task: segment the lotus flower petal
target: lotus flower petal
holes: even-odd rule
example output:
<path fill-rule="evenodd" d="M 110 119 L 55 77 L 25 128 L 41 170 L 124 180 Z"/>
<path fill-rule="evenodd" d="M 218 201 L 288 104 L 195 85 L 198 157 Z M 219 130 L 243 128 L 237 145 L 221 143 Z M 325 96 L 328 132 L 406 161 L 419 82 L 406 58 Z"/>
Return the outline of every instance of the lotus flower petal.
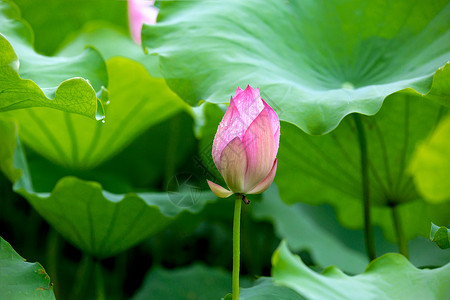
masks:
<path fill-rule="evenodd" d="M 215 164 L 232 193 L 240 193 L 244 194 L 250 191 L 257 193 L 264 191 L 272 183 L 276 170 L 276 155 L 279 147 L 280 125 L 277 114 L 265 101 L 261 99 L 259 89 L 248 86 L 244 91 L 238 87 L 219 126 L 214 139 L 212 150 L 213 159 Z M 229 191 L 219 186 L 214 186 L 208 182 L 212 191 L 218 195 L 228 196 Z"/>
<path fill-rule="evenodd" d="M 131 34 L 133 38 L 136 43 L 141 44 L 141 30 L 143 24 L 152 24 L 156 23 L 156 19 L 158 14 L 158 9 L 152 5 L 156 2 L 153 0 L 128 0 L 128 10 L 129 26 Z"/>
<path fill-rule="evenodd" d="M 216 166 L 219 170 L 221 169 L 220 164 L 221 154 L 224 149 L 235 137 L 240 135 L 240 131 L 243 131 L 240 122 L 239 113 L 233 104 L 232 98 L 230 104 L 222 120 L 219 125 L 218 129 L 215 136 L 212 148 L 212 155 L 214 162 Z"/>
<path fill-rule="evenodd" d="M 249 191 L 248 190 L 247 194 L 259 194 L 263 192 L 269 188 L 273 181 L 276 173 L 277 167 L 277 160 L 275 159 L 273 166 L 266 178 L 259 183 Z"/>
<path fill-rule="evenodd" d="M 240 137 L 241 141 L 245 133 L 253 121 L 266 106 L 269 107 L 274 115 L 273 119 L 277 121 L 279 126 L 279 120 L 275 113 L 261 98 L 258 89 L 253 89 L 249 86 L 244 90 L 238 87 L 236 91 L 235 96 L 231 98 L 229 106 L 218 128 L 213 144 L 212 156 L 217 168 L 220 169 L 220 154 L 229 142 L 236 137 Z"/>
<path fill-rule="evenodd" d="M 211 190 L 217 197 L 222 198 L 226 198 L 232 195 L 234 193 L 230 191 L 215 183 L 208 180 L 207 181 L 207 182 Z"/>
<path fill-rule="evenodd" d="M 276 153 L 275 152 L 274 134 L 271 123 L 269 113 L 265 108 L 252 123 L 247 130 L 243 138 L 243 142 L 247 156 L 247 168 L 245 176 L 246 180 L 245 184 L 246 192 L 249 190 L 265 178 L 272 168 Z"/>
<path fill-rule="evenodd" d="M 238 96 L 242 91 L 243 93 L 243 91 L 239 86 L 236 90 L 234 98 Z"/>
<path fill-rule="evenodd" d="M 233 98 L 233 104 L 236 108 L 239 113 L 241 124 L 243 129 L 240 136 L 241 139 L 246 130 L 260 113 L 264 109 L 264 105 L 259 92 L 258 88 L 254 89 L 250 86 L 246 86 L 248 87 L 243 91 L 237 90 L 235 95 Z"/>
<path fill-rule="evenodd" d="M 236 137 L 226 146 L 222 152 L 221 157 L 220 164 L 221 168 L 219 170 L 226 182 L 228 187 L 235 193 L 244 193 L 244 187 L 245 175 L 247 167 L 247 155 L 245 150 L 244 145 L 238 137 Z"/>
<path fill-rule="evenodd" d="M 263 102 L 265 109 L 269 112 L 272 128 L 272 129 L 274 133 L 275 151 L 275 156 L 278 151 L 280 135 L 280 122 L 278 117 L 275 111 L 263 100 L 261 101 Z"/>

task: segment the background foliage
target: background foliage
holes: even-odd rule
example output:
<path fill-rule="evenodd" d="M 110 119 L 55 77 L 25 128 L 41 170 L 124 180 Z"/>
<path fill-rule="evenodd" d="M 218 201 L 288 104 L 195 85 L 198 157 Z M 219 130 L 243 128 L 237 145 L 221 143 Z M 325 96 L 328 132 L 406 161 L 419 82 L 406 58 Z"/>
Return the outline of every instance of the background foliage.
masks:
<path fill-rule="evenodd" d="M 263 99 L 273 106 L 282 121 L 277 175 L 273 186 L 263 194 L 250 197 L 251 204 L 243 208 L 241 254 L 241 299 L 446 299 L 450 292 L 449 282 L 450 164 L 449 146 L 450 52 L 450 4 L 446 1 L 389 2 L 378 1 L 161 1 L 157 25 L 143 26 L 143 48 L 133 43 L 128 33 L 126 1 L 48 1 L 45 6 L 27 0 L 0 1 L 0 210 L 0 298 L 17 299 L 124 299 L 221 299 L 231 290 L 231 239 L 233 200 L 216 198 L 207 188 L 205 178 L 222 181 L 211 159 L 211 146 L 217 126 L 236 87 L 250 84 L 261 89 Z M 366 254 L 362 192 L 369 191 L 374 244 L 378 258 L 370 262 Z M 361 165 L 361 153 L 367 154 L 367 160 Z M 42 263 L 25 263 L 21 257 Z M 364 188 L 364 168 L 369 180 Z"/>

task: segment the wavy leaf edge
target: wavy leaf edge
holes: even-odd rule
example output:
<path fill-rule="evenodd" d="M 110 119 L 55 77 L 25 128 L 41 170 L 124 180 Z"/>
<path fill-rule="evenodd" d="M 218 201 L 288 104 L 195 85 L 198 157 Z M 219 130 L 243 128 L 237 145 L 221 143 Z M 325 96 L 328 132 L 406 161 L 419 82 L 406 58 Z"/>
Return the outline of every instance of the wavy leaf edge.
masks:
<path fill-rule="evenodd" d="M 376 89 L 380 86 L 393 86 L 386 90 L 381 93 L 370 96 L 352 98 L 348 105 L 332 112 L 326 101 L 317 100 L 313 103 L 305 103 L 303 108 L 311 110 L 306 118 L 295 117 L 291 114 L 280 116 L 281 120 L 291 123 L 308 134 L 315 135 L 322 135 L 330 132 L 335 129 L 346 116 L 353 113 L 357 113 L 365 115 L 375 115 L 381 108 L 385 99 L 390 96 L 397 93 L 406 93 L 428 98 L 432 98 L 450 107 L 450 102 L 446 99 L 439 99 L 448 94 L 447 90 L 443 93 L 438 91 L 435 95 L 431 95 L 438 84 L 435 83 L 442 73 L 450 70 L 448 57 L 440 61 L 440 66 L 435 64 L 436 69 L 429 70 L 425 73 L 406 76 L 384 83 L 367 84 L 356 89 L 352 87 L 344 87 L 324 90 L 324 92 L 331 93 L 336 92 L 345 98 L 350 90 L 359 91 L 366 89 Z M 158 41 L 166 32 L 170 35 L 176 31 L 176 26 L 182 26 L 191 25 L 195 28 L 207 25 L 186 22 L 188 11 L 194 16 L 198 15 L 203 16 L 202 12 L 195 11 L 202 5 L 197 3 L 183 8 L 181 3 L 179 8 L 176 3 L 163 2 L 155 25 L 144 25 L 142 32 L 143 48 L 151 54 L 158 55 L 160 68 L 168 84 L 177 94 L 181 98 L 192 106 L 197 106 L 203 101 L 214 103 L 228 103 L 230 97 L 217 99 L 218 95 L 224 96 L 220 91 L 208 90 L 204 92 L 198 92 L 199 86 L 195 85 L 189 88 L 185 87 L 177 89 L 175 85 L 187 79 L 183 76 L 175 75 L 172 79 L 170 73 L 177 72 L 171 69 L 183 51 L 173 49 L 173 44 L 165 44 L 163 39 Z M 276 85 L 276 81 L 264 82 L 266 88 Z M 404 83 L 399 86 L 392 85 L 397 83 Z M 168 61 L 165 69 L 164 60 Z M 218 12 L 212 11 L 211 16 Z M 213 39 L 214 35 L 206 37 Z M 194 33 L 194 38 L 198 37 Z M 248 81 L 249 76 L 245 77 Z"/>
<path fill-rule="evenodd" d="M 445 273 L 450 279 L 450 263 L 438 268 L 430 269 L 426 268 L 420 269 L 411 264 L 407 258 L 398 253 L 388 253 L 376 258 L 368 264 L 364 272 L 354 275 L 348 275 L 335 266 L 330 266 L 326 268 L 320 273 L 314 271 L 304 264 L 300 257 L 289 250 L 287 243 L 284 239 L 275 251 L 272 257 L 272 269 L 271 273 L 275 283 L 279 285 L 286 286 L 295 290 L 296 288 L 283 280 L 283 270 L 276 270 L 280 263 L 287 266 L 290 270 L 286 273 L 296 273 L 298 280 L 305 278 L 312 278 L 310 283 L 317 286 L 321 282 L 320 278 L 327 280 L 336 280 L 335 284 L 341 280 L 346 280 L 354 278 L 362 279 L 361 283 L 366 282 L 363 278 L 378 271 L 383 270 L 390 266 L 395 266 L 395 271 L 390 273 L 394 273 L 401 268 L 404 270 L 411 270 L 415 272 L 427 272 L 424 274 L 429 274 L 428 272 L 438 273 L 440 274 Z M 329 294 L 334 293 L 332 289 L 325 293 Z M 284 257 L 284 262 L 281 262 L 281 257 Z M 344 299 L 349 299 L 341 294 Z M 385 299 L 393 299 L 388 297 Z M 300 271 L 303 274 L 299 275 Z M 318 299 L 316 296 L 314 299 Z"/>
<path fill-rule="evenodd" d="M 105 115 L 104 102 L 106 102 L 108 97 L 108 92 L 105 86 L 99 87 L 101 88 L 97 92 L 88 79 L 77 76 L 65 79 L 59 83 L 55 90 L 53 99 L 48 97 L 48 96 L 39 85 L 30 79 L 24 79 L 19 75 L 20 59 L 12 44 L 4 34 L 0 33 L 0 41 L 7 44 L 7 46 L 12 53 L 11 60 L 8 66 L 17 76 L 20 80 L 32 82 L 39 90 L 39 91 L 49 102 L 41 102 L 41 105 L 30 105 L 22 108 L 30 107 L 48 107 L 64 111 L 68 111 L 67 110 L 52 103 L 58 93 L 62 92 L 67 84 L 74 83 L 80 85 L 80 89 L 85 89 L 90 91 L 89 97 L 94 100 L 95 98 L 95 104 L 89 104 L 95 109 L 95 113 L 89 112 L 84 113 L 80 112 L 73 112 L 90 118 L 92 119 L 101 120 L 105 119 Z M 31 27 L 27 21 L 23 19 L 19 8 L 15 3 L 9 0 L 2 0 L 2 2 L 7 3 L 13 11 L 13 13 L 10 17 L 15 21 L 20 23 L 28 29 L 28 41 L 32 50 L 35 51 L 34 46 L 34 33 Z M 85 55 L 91 53 L 97 57 L 102 62 L 102 66 L 107 77 L 106 62 L 100 52 L 92 46 L 87 46 L 83 52 L 78 55 L 79 56 Z M 19 109 L 23 107 L 15 108 L 12 104 L 12 108 L 6 110 Z"/>

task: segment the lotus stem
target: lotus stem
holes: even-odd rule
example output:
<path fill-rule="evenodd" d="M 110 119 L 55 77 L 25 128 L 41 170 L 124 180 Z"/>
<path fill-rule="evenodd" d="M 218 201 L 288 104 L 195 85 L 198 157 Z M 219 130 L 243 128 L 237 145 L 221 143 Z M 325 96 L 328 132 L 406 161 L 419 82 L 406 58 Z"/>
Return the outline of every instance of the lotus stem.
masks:
<path fill-rule="evenodd" d="M 62 241 L 58 233 L 51 227 L 47 236 L 46 244 L 46 248 L 47 272 L 52 280 L 55 297 L 58 297 L 60 292 L 59 288 L 58 273 L 58 263 L 60 259 L 61 247 L 61 243 Z"/>
<path fill-rule="evenodd" d="M 71 299 L 75 300 L 82 299 L 86 298 L 88 288 L 91 281 L 91 275 L 93 268 L 93 260 L 91 256 L 84 252 L 76 274 L 75 283 L 73 286 L 73 290 L 71 294 Z"/>
<path fill-rule="evenodd" d="M 408 247 L 407 244 L 406 237 L 405 237 L 398 210 L 398 204 L 394 204 L 396 205 L 392 205 L 392 215 L 397 242 L 399 252 L 407 258 L 409 257 Z"/>
<path fill-rule="evenodd" d="M 374 236 L 371 221 L 370 199 L 369 178 L 368 165 L 368 161 L 367 142 L 364 127 L 362 123 L 360 115 L 356 113 L 353 114 L 355 125 L 357 130 L 358 140 L 360 148 L 361 171 L 362 185 L 363 212 L 364 218 L 364 232 L 366 249 L 369 260 L 371 261 L 376 258 L 376 253 L 374 241 Z"/>
<path fill-rule="evenodd" d="M 105 288 L 104 283 L 101 262 L 97 260 L 95 260 L 95 288 L 96 286 L 95 293 L 95 299 L 98 300 L 106 300 Z"/>

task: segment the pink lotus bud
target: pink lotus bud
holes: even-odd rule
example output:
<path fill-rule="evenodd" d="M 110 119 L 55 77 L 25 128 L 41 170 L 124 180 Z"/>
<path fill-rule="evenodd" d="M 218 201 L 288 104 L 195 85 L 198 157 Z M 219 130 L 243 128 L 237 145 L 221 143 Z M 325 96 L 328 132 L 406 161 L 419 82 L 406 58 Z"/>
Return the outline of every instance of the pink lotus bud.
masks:
<path fill-rule="evenodd" d="M 266 190 L 271 184 L 275 176 L 277 164 L 276 155 L 279 147 L 280 125 L 278 117 L 274 110 L 260 97 L 259 89 L 248 86 L 244 91 L 239 88 L 231 99 L 229 106 L 219 126 L 214 139 L 212 150 L 212 157 L 217 168 L 223 177 L 229 189 L 224 188 L 208 180 L 209 186 L 216 196 L 224 198 L 234 194 L 259 194 Z"/>
<path fill-rule="evenodd" d="M 141 30 L 143 24 L 152 24 L 156 23 L 156 19 L 158 14 L 158 8 L 154 7 L 154 0 L 128 0 L 128 10 L 129 26 L 131 34 L 133 38 L 136 43 L 141 44 Z"/>

